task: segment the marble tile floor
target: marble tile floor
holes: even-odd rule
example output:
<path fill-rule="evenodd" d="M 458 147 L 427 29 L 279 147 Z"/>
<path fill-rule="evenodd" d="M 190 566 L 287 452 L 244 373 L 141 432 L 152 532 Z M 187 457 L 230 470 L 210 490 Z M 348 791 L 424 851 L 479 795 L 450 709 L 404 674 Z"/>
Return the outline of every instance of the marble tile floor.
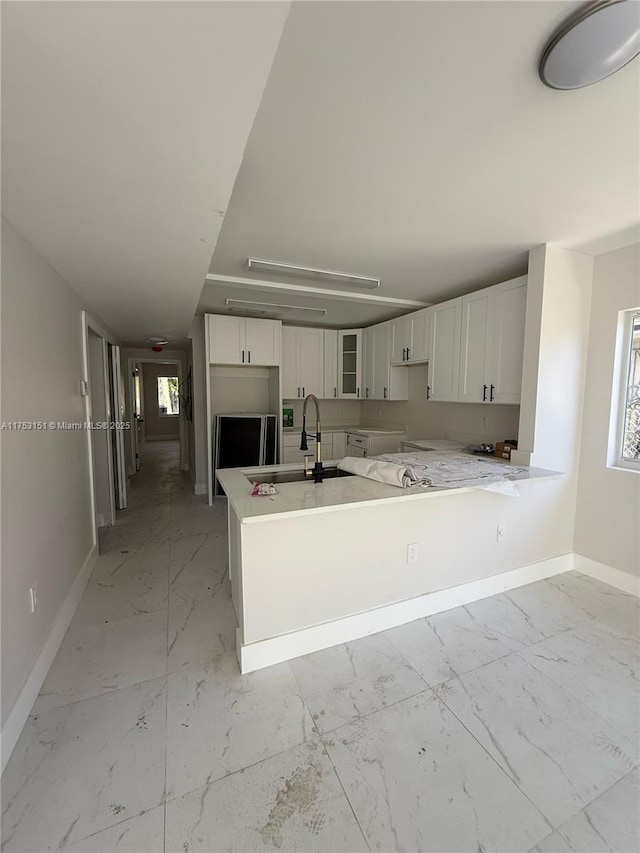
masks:
<path fill-rule="evenodd" d="M 640 848 L 639 802 L 640 662 L 638 599 L 572 572 L 242 677 L 235 658 L 235 619 L 226 568 L 226 505 L 222 499 L 212 508 L 193 494 L 187 476 L 178 470 L 176 443 L 146 444 L 142 470 L 131 480 L 129 508 L 101 538 L 101 557 L 2 779 L 2 851 L 181 853 L 229 851 L 402 851 L 540 853 L 636 853 Z"/>

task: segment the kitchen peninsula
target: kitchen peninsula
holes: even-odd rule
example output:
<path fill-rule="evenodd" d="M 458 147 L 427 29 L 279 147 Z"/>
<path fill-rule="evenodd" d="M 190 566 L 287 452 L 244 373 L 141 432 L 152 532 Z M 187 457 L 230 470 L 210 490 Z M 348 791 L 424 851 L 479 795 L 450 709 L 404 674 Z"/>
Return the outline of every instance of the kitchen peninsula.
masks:
<path fill-rule="evenodd" d="M 252 478 L 264 480 L 267 473 L 300 470 L 299 463 L 269 467 L 220 470 L 217 476 L 228 498 L 229 566 L 234 606 L 238 620 L 237 651 L 243 673 L 378 631 L 565 570 L 562 526 L 550 517 L 542 537 L 525 522 L 540 515 L 541 507 L 553 502 L 553 492 L 563 475 L 534 467 L 510 475 L 521 495 L 516 498 L 468 487 L 452 489 L 415 487 L 403 489 L 356 476 L 331 478 L 317 485 L 310 481 L 279 483 L 277 495 L 251 497 Z M 497 526 L 507 531 L 506 541 L 496 542 Z M 409 562 L 408 545 L 415 545 L 416 559 Z"/>

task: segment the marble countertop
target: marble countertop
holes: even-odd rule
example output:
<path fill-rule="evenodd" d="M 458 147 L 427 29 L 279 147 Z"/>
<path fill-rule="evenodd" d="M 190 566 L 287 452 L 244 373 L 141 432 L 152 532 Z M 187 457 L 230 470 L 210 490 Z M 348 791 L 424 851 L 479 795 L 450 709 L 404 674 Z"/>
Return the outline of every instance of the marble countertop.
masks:
<path fill-rule="evenodd" d="M 446 488 L 417 486 L 403 489 L 358 476 L 331 478 L 318 485 L 311 480 L 276 484 L 278 494 L 270 496 L 251 496 L 252 475 L 263 475 L 269 472 L 301 471 L 302 465 L 298 462 L 283 465 L 226 469 L 218 471 L 216 475 L 242 524 L 269 521 L 286 515 L 297 516 L 307 512 L 316 513 L 330 512 L 342 507 L 347 508 L 392 501 L 424 500 L 472 491 L 473 487 Z M 512 466 L 510 462 L 492 457 L 493 462 L 499 461 L 507 468 L 512 467 L 516 470 L 509 480 L 518 484 L 561 478 L 565 474 L 540 468 L 529 468 L 524 472 L 520 471 L 522 466 Z M 335 466 L 337 461 L 324 461 L 325 466 Z"/>
<path fill-rule="evenodd" d="M 383 434 L 387 435 L 404 434 L 406 430 L 401 427 L 389 428 L 374 426 L 367 426 L 359 424 L 340 424 L 322 423 L 322 433 L 325 434 L 336 432 L 346 432 L 364 435 L 374 435 Z M 283 434 L 300 433 L 301 429 L 301 424 L 297 426 L 283 428 Z M 308 417 L 307 424 L 315 427 L 315 419 Z"/>

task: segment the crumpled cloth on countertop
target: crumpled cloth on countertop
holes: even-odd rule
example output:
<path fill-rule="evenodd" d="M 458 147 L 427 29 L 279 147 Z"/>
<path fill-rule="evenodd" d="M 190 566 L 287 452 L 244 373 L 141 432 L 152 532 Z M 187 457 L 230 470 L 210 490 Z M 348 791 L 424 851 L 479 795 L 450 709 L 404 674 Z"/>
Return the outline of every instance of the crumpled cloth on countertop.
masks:
<path fill-rule="evenodd" d="M 383 461 L 377 457 L 364 458 L 347 456 L 338 462 L 338 468 L 360 476 L 386 484 L 404 488 L 419 484 L 411 469 L 395 462 Z"/>
<path fill-rule="evenodd" d="M 431 486 L 450 489 L 465 487 L 478 488 L 516 497 L 520 494 L 511 478 L 514 475 L 526 473 L 528 469 L 523 466 L 516 466 L 501 461 L 477 457 L 468 453 L 442 450 L 438 451 L 406 452 L 377 455 L 375 460 L 395 465 L 405 470 L 408 478 L 412 480 L 411 485 Z M 372 457 L 362 461 L 373 461 Z"/>

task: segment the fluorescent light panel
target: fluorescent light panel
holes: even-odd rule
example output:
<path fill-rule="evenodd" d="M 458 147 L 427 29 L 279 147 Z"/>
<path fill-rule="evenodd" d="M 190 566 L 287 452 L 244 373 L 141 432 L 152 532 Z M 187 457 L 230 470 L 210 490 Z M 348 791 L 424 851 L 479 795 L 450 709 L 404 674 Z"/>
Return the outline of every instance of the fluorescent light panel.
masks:
<path fill-rule="evenodd" d="M 259 272 L 264 272 L 316 280 L 320 282 L 329 282 L 369 289 L 375 289 L 380 287 L 380 279 L 319 269 L 252 258 L 248 258 L 247 263 L 249 269 Z"/>
<path fill-rule="evenodd" d="M 327 310 L 322 308 L 317 308 L 304 306 L 265 302 L 227 298 L 224 303 L 228 306 L 235 305 L 266 306 L 272 309 L 279 309 L 316 312 L 322 314 L 323 316 L 327 314 Z M 254 310 L 249 308 L 241 309 L 235 309 L 231 308 L 228 310 Z"/>

